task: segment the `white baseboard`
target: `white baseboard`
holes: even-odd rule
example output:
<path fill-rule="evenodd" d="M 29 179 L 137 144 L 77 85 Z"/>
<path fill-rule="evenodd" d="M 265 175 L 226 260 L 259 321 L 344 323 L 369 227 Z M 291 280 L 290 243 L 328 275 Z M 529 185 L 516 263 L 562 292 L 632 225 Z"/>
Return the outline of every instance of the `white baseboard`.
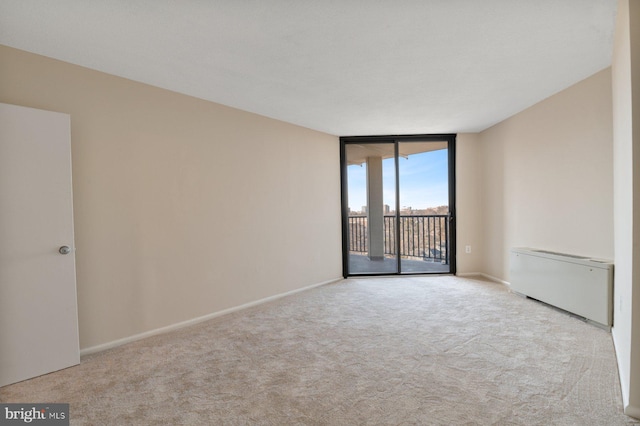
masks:
<path fill-rule="evenodd" d="M 468 272 L 464 273 L 456 272 L 456 274 L 455 275 L 459 277 L 468 277 L 479 276 L 482 274 L 478 272 Z"/>
<path fill-rule="evenodd" d="M 493 276 L 483 273 L 481 273 L 482 276 L 487 279 L 494 282 L 502 284 L 510 288 L 510 283 L 508 282 Z"/>
<path fill-rule="evenodd" d="M 612 332 L 612 338 L 616 360 L 618 366 L 619 378 L 623 409 L 623 413 L 628 416 L 640 419 L 640 407 L 629 404 L 629 388 L 628 384 L 625 379 L 622 375 L 620 369 L 621 361 L 619 357 L 619 353 L 618 346 L 616 338 L 616 334 Z"/>
<path fill-rule="evenodd" d="M 167 326 L 155 329 L 102 344 L 82 349 L 79 354 L 82 356 L 99 352 L 149 337 L 169 332 L 193 325 L 224 315 L 276 300 L 285 297 L 317 287 L 337 282 L 343 280 L 343 278 L 337 278 L 329 280 L 265 298 L 234 307 L 212 313 L 199 317 Z"/>
<path fill-rule="evenodd" d="M 479 276 L 491 281 L 502 284 L 508 287 L 510 287 L 510 283 L 493 276 L 484 273 L 478 272 L 472 272 L 468 273 L 457 273 L 456 276 L 463 277 L 468 277 Z"/>
<path fill-rule="evenodd" d="M 640 407 L 628 405 L 624 408 L 624 414 L 628 416 L 640 419 Z"/>
<path fill-rule="evenodd" d="M 612 339 L 616 360 L 618 367 L 618 373 L 623 407 L 625 407 L 625 411 L 628 404 L 628 395 L 627 391 L 629 389 L 624 376 L 622 374 L 620 367 L 622 365 L 620 357 L 620 352 L 618 348 L 618 345 L 616 337 L 616 333 L 614 333 L 615 323 L 611 335 L 612 335 Z"/>

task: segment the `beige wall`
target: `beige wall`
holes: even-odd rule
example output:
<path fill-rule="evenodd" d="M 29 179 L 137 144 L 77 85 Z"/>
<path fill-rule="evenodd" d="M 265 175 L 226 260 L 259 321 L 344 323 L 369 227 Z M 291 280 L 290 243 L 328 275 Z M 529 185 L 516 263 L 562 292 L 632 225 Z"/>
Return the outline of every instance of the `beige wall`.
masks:
<path fill-rule="evenodd" d="M 640 170 L 636 165 L 640 165 L 640 116 L 640 67 L 640 1 L 619 0 L 612 70 L 613 92 L 614 175 L 615 265 L 614 326 L 612 332 L 615 344 L 622 387 L 622 392 L 626 413 L 640 418 L 640 251 L 638 247 L 640 240 L 640 193 Z"/>
<path fill-rule="evenodd" d="M 613 259 L 613 213 L 611 79 L 610 69 L 606 69 L 506 120 L 480 133 L 479 138 L 481 147 L 479 154 L 481 189 L 482 242 L 480 263 L 485 268 L 482 272 L 505 281 L 509 280 L 509 250 L 513 247 L 525 246 L 603 258 Z"/>
<path fill-rule="evenodd" d="M 81 348 L 92 347 L 257 300 L 337 278 L 341 276 L 339 144 L 336 137 L 17 50 L 0 46 L 0 102 L 67 113 L 71 115 L 79 311 Z"/>
<path fill-rule="evenodd" d="M 479 159 L 480 151 L 479 134 L 462 133 L 457 135 L 456 142 L 456 205 L 457 257 L 457 273 L 460 275 L 478 273 L 483 271 L 482 258 L 483 226 L 481 206 L 482 206 L 480 179 L 480 164 Z M 465 246 L 471 246 L 471 253 L 465 253 Z"/>

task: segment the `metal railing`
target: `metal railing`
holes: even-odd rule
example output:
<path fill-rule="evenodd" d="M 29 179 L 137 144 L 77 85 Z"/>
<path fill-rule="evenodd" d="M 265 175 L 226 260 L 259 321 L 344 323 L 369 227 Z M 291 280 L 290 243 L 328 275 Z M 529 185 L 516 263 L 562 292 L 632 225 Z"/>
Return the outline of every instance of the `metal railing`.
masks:
<path fill-rule="evenodd" d="M 420 258 L 425 260 L 444 261 L 449 264 L 448 248 L 449 226 L 449 215 L 401 215 L 398 222 L 400 233 L 399 251 L 401 257 L 410 258 Z M 356 253 L 368 253 L 368 225 L 366 216 L 348 216 L 349 251 Z M 394 215 L 384 216 L 384 255 L 396 256 L 396 219 Z"/>

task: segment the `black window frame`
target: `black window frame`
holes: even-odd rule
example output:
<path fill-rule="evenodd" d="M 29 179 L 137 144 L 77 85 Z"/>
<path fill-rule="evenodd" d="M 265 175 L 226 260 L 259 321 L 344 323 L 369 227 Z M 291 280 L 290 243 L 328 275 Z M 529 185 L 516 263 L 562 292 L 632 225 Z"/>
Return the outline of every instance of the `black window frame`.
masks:
<path fill-rule="evenodd" d="M 398 146 L 400 142 L 447 142 L 448 150 L 448 185 L 449 219 L 449 272 L 445 275 L 456 275 L 456 253 L 457 249 L 456 238 L 457 233 L 456 226 L 456 182 L 455 178 L 456 140 L 457 134 L 414 134 L 410 135 L 383 135 L 361 136 L 340 136 L 341 211 L 342 219 L 342 266 L 344 278 L 353 277 L 389 275 L 442 275 L 442 272 L 402 272 L 399 252 L 397 258 L 398 264 L 396 272 L 364 273 L 353 274 L 349 273 L 349 252 L 348 195 L 346 146 L 350 144 L 385 143 L 394 143 L 396 165 L 395 169 L 396 199 L 396 221 L 399 221 L 400 201 L 399 187 Z M 401 240 L 397 235 L 396 244 Z M 395 232 L 400 233 L 398 225 Z"/>

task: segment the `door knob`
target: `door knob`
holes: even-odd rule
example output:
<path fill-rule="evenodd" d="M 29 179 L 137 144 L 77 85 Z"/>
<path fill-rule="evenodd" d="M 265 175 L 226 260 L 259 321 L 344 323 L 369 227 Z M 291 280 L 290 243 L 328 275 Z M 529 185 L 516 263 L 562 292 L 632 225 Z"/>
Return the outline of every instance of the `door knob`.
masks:
<path fill-rule="evenodd" d="M 59 249 L 59 253 L 65 255 L 70 253 L 71 252 L 71 248 L 68 246 L 61 246 Z"/>

